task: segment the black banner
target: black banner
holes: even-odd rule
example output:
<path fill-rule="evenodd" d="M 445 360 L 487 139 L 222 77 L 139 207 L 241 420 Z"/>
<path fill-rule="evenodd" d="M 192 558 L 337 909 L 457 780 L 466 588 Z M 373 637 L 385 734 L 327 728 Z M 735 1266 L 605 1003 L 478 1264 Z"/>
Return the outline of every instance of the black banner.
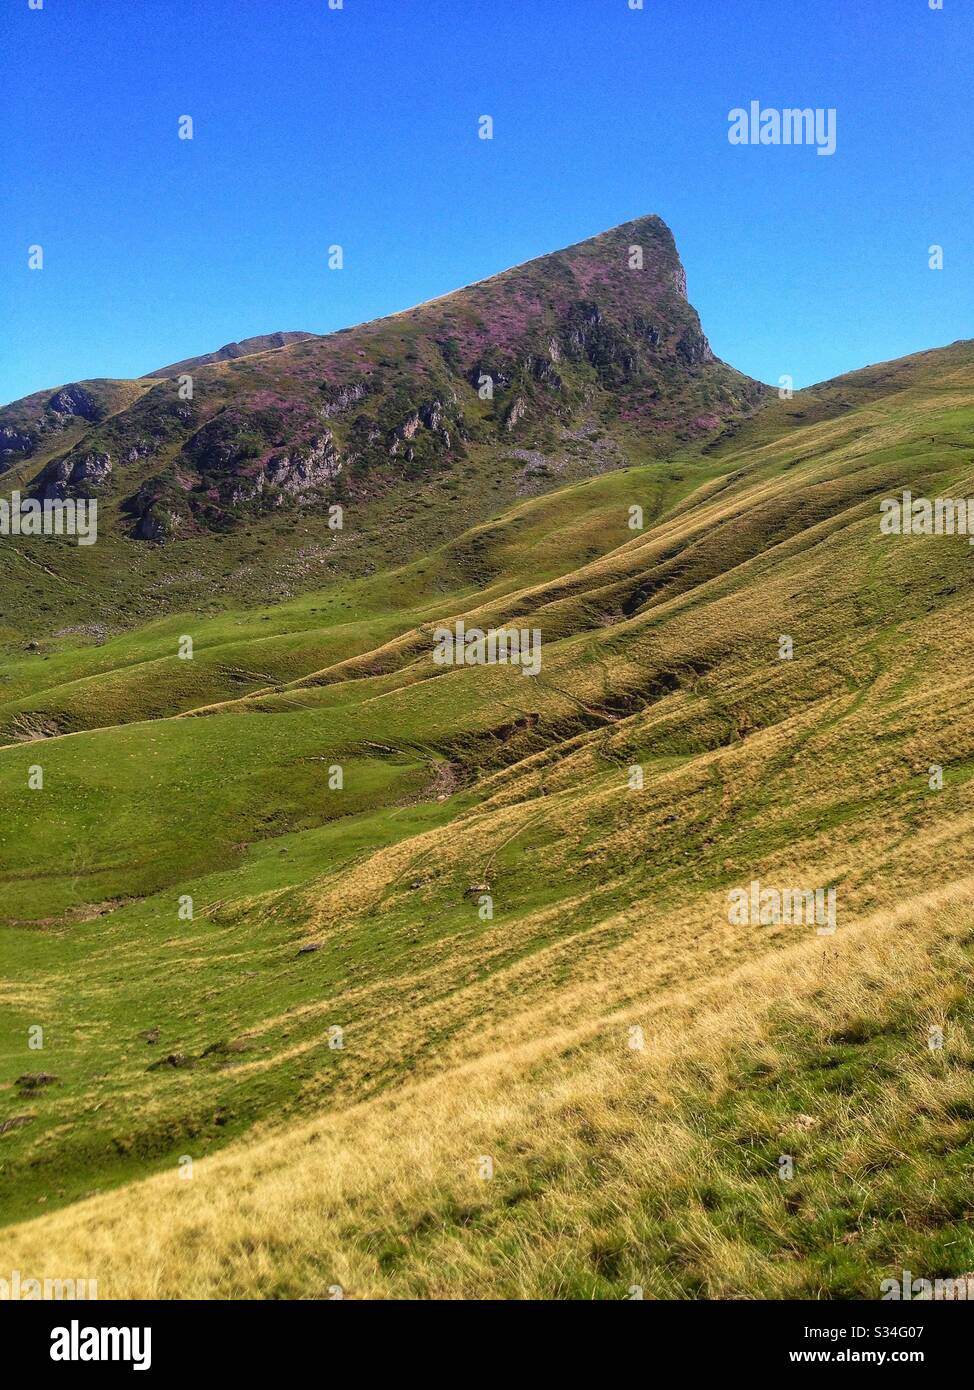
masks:
<path fill-rule="evenodd" d="M 419 1306 L 390 1304 L 338 1306 L 330 1303 L 146 1303 L 106 1301 L 88 1304 L 25 1301 L 0 1305 L 7 1348 L 16 1345 L 23 1373 L 50 1367 L 68 1378 L 80 1372 L 169 1375 L 187 1371 L 276 1371 L 312 1353 L 329 1357 L 338 1346 L 348 1355 L 348 1337 L 365 1337 L 370 1371 L 380 1346 L 399 1367 L 415 1357 L 417 1320 L 425 1317 Z M 794 1367 L 866 1366 L 949 1369 L 970 1344 L 971 1323 L 963 1308 L 934 1302 L 848 1304 L 645 1302 L 641 1308 L 627 1308 L 615 1314 L 592 1310 L 589 1331 L 610 1334 L 613 1360 L 627 1347 L 617 1339 L 630 1335 L 639 1339 L 631 1347 L 644 1363 L 743 1372 L 758 1368 L 782 1372 Z M 517 1329 L 520 1346 L 529 1334 L 539 1362 L 559 1363 L 561 1349 L 573 1348 L 580 1328 L 575 1312 L 570 1324 L 562 1324 L 559 1305 L 504 1310 L 494 1303 L 480 1308 L 454 1303 L 439 1308 L 434 1347 L 452 1330 L 477 1338 L 476 1369 L 488 1370 L 493 1346 L 499 1372 L 509 1361 L 510 1345 L 496 1334 L 505 1327 Z"/>

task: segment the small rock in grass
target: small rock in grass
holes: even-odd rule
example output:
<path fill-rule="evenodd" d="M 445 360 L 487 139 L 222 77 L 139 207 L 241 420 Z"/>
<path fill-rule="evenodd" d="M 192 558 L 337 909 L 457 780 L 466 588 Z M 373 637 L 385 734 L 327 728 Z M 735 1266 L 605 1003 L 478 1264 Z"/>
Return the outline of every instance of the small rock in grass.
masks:
<path fill-rule="evenodd" d="M 184 1054 L 174 1053 L 159 1059 L 147 1068 L 148 1071 L 156 1070 L 164 1068 L 181 1068 L 191 1066 L 193 1063 L 192 1058 Z"/>
<path fill-rule="evenodd" d="M 0 1135 L 12 1130 L 23 1126 L 32 1122 L 33 1116 L 14 1116 L 0 1122 Z"/>
<path fill-rule="evenodd" d="M 57 1082 L 57 1076 L 43 1072 L 36 1073 L 26 1073 L 17 1078 L 15 1084 L 25 1090 L 32 1090 Z"/>

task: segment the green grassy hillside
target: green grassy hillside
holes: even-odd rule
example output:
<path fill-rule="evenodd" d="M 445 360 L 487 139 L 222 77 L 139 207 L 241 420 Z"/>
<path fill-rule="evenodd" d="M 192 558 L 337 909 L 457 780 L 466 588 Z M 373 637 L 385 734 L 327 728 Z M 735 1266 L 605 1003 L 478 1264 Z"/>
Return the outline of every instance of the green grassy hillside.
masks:
<path fill-rule="evenodd" d="M 5 966 L 0 1060 L 1 1263 L 98 1278 L 104 1296 L 324 1296 L 337 1283 L 351 1296 L 596 1297 L 878 1297 L 879 1281 L 905 1267 L 931 1278 L 972 1270 L 970 1069 L 974 732 L 966 644 L 974 612 L 974 558 L 965 536 L 881 536 L 878 501 L 907 487 L 927 497 L 974 495 L 974 344 L 963 343 L 829 382 L 699 437 L 521 498 L 503 494 L 468 525 L 433 515 L 420 553 L 372 544 L 369 572 L 330 574 L 248 605 L 226 591 L 138 623 L 39 625 L 32 639 L 25 608 L 11 614 L 0 664 L 0 928 Z M 544 658 L 535 678 L 505 666 L 439 667 L 432 660 L 434 628 L 462 616 L 467 626 L 539 629 Z M 837 929 L 728 920 L 728 891 L 752 881 L 836 889 Z M 97 588 L 119 538 L 92 548 L 87 586 Z M 142 548 L 152 566 L 180 563 L 172 548 Z"/>

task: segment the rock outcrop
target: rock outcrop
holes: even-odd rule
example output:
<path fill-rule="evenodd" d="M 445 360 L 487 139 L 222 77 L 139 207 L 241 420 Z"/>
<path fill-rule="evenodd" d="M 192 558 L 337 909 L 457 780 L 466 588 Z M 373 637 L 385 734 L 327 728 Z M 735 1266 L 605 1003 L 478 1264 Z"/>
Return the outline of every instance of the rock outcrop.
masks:
<path fill-rule="evenodd" d="M 97 417 L 97 411 L 94 399 L 86 389 L 76 383 L 60 388 L 48 401 L 48 409 L 63 416 L 79 417 L 93 422 Z"/>
<path fill-rule="evenodd" d="M 322 435 L 313 439 L 305 449 L 295 451 L 271 460 L 266 469 L 267 482 L 288 495 L 301 499 L 335 479 L 342 470 L 342 462 L 336 449 L 331 432 L 326 430 Z"/>
<path fill-rule="evenodd" d="M 43 500 L 62 500 L 70 496 L 87 496 L 104 485 L 112 471 L 112 461 L 107 453 L 90 452 L 79 456 L 69 455 L 48 465 L 36 481 L 33 494 Z"/>

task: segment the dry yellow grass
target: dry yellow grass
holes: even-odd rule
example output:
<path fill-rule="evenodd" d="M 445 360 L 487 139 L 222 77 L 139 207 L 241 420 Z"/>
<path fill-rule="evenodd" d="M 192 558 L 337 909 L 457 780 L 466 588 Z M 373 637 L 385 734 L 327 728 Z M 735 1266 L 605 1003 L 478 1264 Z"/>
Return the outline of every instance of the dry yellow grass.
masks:
<path fill-rule="evenodd" d="M 542 1297 L 574 1292 L 573 1259 L 605 1228 L 619 1298 L 637 1284 L 648 1298 L 673 1293 L 674 1275 L 650 1229 L 670 1215 L 679 1222 L 679 1248 L 710 1296 L 808 1292 L 801 1260 L 787 1257 L 786 1210 L 774 1172 L 749 1192 L 749 1203 L 772 1248 L 730 1235 L 699 1200 L 699 1189 L 727 1172 L 726 1155 L 695 1116 L 695 1098 L 703 1094 L 714 1107 L 734 1087 L 743 1059 L 789 1063 L 785 1036 L 792 1024 L 824 1038 L 849 1021 L 886 1014 L 907 1002 L 931 1023 L 944 1021 L 962 976 L 960 951 L 974 921 L 974 882 L 968 879 L 897 910 L 886 910 L 824 939 L 814 935 L 708 980 L 660 991 L 653 970 L 640 981 L 638 959 L 626 952 L 613 985 L 625 1006 L 614 1007 L 608 980 L 577 985 L 560 1020 L 543 1006 L 516 1013 L 507 1029 L 496 1018 L 480 1054 L 473 1049 L 445 1074 L 404 1087 L 396 1093 L 232 1148 L 196 1165 L 192 1181 L 165 1173 L 3 1232 L 1 1264 L 36 1274 L 97 1278 L 101 1297 L 171 1298 L 261 1296 L 278 1293 L 327 1298 L 333 1285 L 350 1297 Z M 942 1117 L 955 1095 L 954 1081 L 928 1050 L 918 1025 L 915 1048 L 902 1060 L 896 1083 L 869 1109 L 847 1100 L 844 1169 L 854 1178 L 889 1153 L 921 1111 Z M 837 1123 L 824 1106 L 781 1140 L 787 1151 L 800 1151 L 802 1126 Z M 950 1040 L 953 1057 L 974 1058 L 960 1029 Z M 644 1029 L 645 1051 L 631 1049 L 628 1030 L 636 1023 Z M 494 1160 L 493 1178 L 477 1176 L 484 1155 Z M 647 1187 L 653 1191 L 654 1220 L 644 1217 Z"/>

